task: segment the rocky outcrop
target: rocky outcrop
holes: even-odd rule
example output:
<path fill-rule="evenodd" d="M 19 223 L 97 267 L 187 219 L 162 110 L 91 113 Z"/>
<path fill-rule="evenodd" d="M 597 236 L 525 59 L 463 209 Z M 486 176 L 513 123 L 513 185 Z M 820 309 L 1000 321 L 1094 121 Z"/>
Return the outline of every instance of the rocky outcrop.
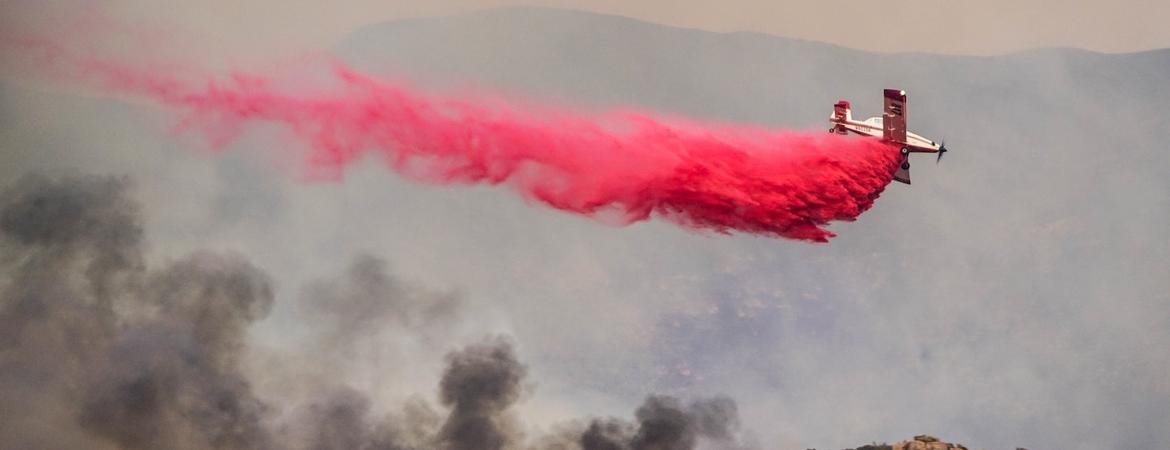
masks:
<path fill-rule="evenodd" d="M 890 444 L 870 444 L 861 446 L 854 449 L 844 449 L 847 450 L 969 450 L 967 447 L 961 444 L 945 442 L 936 437 L 927 435 L 918 435 L 911 440 Z M 1018 447 L 1016 450 L 1027 450 Z"/>
<path fill-rule="evenodd" d="M 965 446 L 958 444 L 946 443 L 935 437 L 926 435 L 915 436 L 913 440 L 901 442 L 891 445 L 891 450 L 969 450 Z"/>

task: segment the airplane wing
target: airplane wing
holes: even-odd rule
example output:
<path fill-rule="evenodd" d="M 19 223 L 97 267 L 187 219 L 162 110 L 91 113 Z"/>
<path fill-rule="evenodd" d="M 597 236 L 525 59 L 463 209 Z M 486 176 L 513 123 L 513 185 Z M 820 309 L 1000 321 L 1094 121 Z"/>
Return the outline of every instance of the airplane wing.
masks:
<path fill-rule="evenodd" d="M 905 116 L 906 98 L 905 91 L 894 89 L 884 89 L 883 136 L 885 140 L 901 143 L 906 143 L 906 120 Z"/>

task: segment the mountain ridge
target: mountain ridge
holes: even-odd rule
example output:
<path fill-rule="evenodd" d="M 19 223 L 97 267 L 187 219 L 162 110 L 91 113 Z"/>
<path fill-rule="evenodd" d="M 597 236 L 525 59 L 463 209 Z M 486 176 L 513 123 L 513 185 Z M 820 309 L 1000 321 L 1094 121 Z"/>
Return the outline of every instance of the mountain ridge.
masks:
<path fill-rule="evenodd" d="M 1028 48 L 1000 53 L 984 54 L 950 53 L 923 51 L 877 51 L 860 49 L 844 45 L 827 42 L 759 31 L 739 30 L 722 31 L 688 27 L 663 23 L 611 13 L 544 6 L 503 6 L 488 8 L 458 14 L 422 16 L 382 21 L 361 26 L 349 34 L 351 36 L 389 25 L 402 25 L 450 20 L 460 18 L 487 19 L 511 16 L 518 14 L 536 14 L 551 18 L 556 15 L 562 18 L 571 18 L 590 17 L 601 20 L 614 21 L 685 32 L 695 32 L 713 35 L 732 36 L 742 35 L 757 38 L 768 38 L 829 47 L 861 53 L 880 55 L 905 55 L 952 56 L 970 58 L 992 58 L 1041 52 L 1075 52 L 1101 56 L 1120 56 L 1152 53 L 1170 57 L 1170 47 L 1156 48 L 1124 52 L 1109 52 L 1064 46 L 1049 46 Z"/>

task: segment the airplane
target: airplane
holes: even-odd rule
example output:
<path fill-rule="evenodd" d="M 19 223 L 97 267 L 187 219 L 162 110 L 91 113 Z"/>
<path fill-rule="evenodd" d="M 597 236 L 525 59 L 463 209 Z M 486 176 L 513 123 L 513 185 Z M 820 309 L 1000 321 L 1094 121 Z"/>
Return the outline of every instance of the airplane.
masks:
<path fill-rule="evenodd" d="M 830 118 L 832 126 L 829 130 L 830 133 L 845 135 L 851 132 L 859 135 L 877 138 L 890 145 L 901 146 L 901 160 L 893 179 L 906 184 L 910 184 L 909 169 L 909 153 L 934 153 L 938 155 L 936 162 L 941 161 L 942 156 L 947 150 L 944 143 L 938 143 L 906 130 L 906 94 L 904 90 L 894 89 L 884 89 L 884 111 L 882 117 L 872 117 L 862 121 L 853 121 L 849 102 L 845 100 L 838 101 Z"/>

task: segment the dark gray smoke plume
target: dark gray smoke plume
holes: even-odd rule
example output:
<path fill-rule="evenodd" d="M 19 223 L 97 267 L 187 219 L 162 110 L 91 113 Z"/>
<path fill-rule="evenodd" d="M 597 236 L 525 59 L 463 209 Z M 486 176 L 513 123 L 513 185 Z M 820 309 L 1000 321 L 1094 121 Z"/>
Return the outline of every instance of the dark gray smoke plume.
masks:
<path fill-rule="evenodd" d="M 731 399 L 724 397 L 697 400 L 685 406 L 676 398 L 667 396 L 649 396 L 635 412 L 636 426 L 616 419 L 594 419 L 580 436 L 580 445 L 583 450 L 686 450 L 695 448 L 700 438 L 706 439 L 721 448 L 743 448 L 734 441 L 739 424 L 736 405 Z"/>
<path fill-rule="evenodd" d="M 82 448 L 88 438 L 78 427 L 58 427 L 74 420 L 75 409 L 70 407 L 84 400 L 88 370 L 105 362 L 119 325 L 112 301 L 124 292 L 136 290 L 143 272 L 140 251 L 142 233 L 135 206 L 123 196 L 128 182 L 123 179 L 88 177 L 59 182 L 40 177 L 26 177 L 14 183 L 0 195 L 0 442 L 10 448 Z"/>
<path fill-rule="evenodd" d="M 265 448 L 269 442 L 261 421 L 264 409 L 237 366 L 247 326 L 267 313 L 273 298 L 267 277 L 240 256 L 200 253 L 152 273 L 142 264 L 142 232 L 136 207 L 126 196 L 127 181 L 115 178 L 84 177 L 60 180 L 30 177 L 18 181 L 0 197 L 0 227 L 3 249 L 3 297 L 0 306 L 0 326 L 4 330 L 0 421 L 9 425 L 0 430 L 2 442 L 18 447 L 37 448 L 87 447 L 112 444 L 120 448 Z M 54 424 L 52 431 L 39 424 Z"/>
<path fill-rule="evenodd" d="M 114 317 L 111 302 L 114 292 L 141 273 L 140 249 L 142 233 L 135 205 L 122 197 L 128 181 L 114 178 L 86 178 L 73 182 L 56 182 L 40 177 L 25 177 L 0 196 L 1 267 L 4 271 L 4 302 L 0 308 L 0 346 L 7 350 L 21 343 L 29 345 L 66 344 L 52 341 L 57 337 L 73 340 L 74 348 L 69 353 L 76 357 L 86 356 L 111 337 Z"/>
<path fill-rule="evenodd" d="M 630 448 L 628 443 L 636 430 L 633 425 L 616 419 L 594 419 L 580 437 L 580 446 L 585 450 L 621 450 Z"/>
<path fill-rule="evenodd" d="M 426 338 L 451 325 L 459 311 L 458 297 L 415 287 L 394 278 L 380 259 L 360 256 L 342 277 L 309 286 L 302 306 L 313 321 L 312 342 L 293 361 L 262 375 L 266 378 L 310 360 L 332 371 L 293 384 L 309 387 L 296 399 L 261 399 L 243 366 L 248 327 L 267 316 L 275 300 L 269 277 L 239 254 L 199 252 L 153 269 L 144 264 L 142 230 L 138 208 L 128 197 L 128 180 L 108 177 L 22 178 L 0 194 L 0 448 L 245 449 L 469 450 L 534 449 L 563 450 L 687 450 L 703 442 L 734 443 L 738 422 L 734 403 L 723 397 L 684 404 L 671 397 L 650 396 L 636 412 L 636 423 L 604 418 L 525 443 L 522 423 L 510 412 L 525 392 L 527 369 L 518 359 L 512 342 L 500 336 L 448 352 L 439 386 L 440 411 L 422 399 L 391 407 L 376 404 L 369 395 L 339 382 L 322 382 L 317 378 L 335 378 L 346 360 L 361 356 L 346 349 L 377 333 L 398 329 L 398 336 Z"/>
<path fill-rule="evenodd" d="M 517 359 L 511 343 L 500 337 L 487 342 L 470 346 L 447 356 L 448 365 L 440 383 L 440 398 L 443 405 L 453 408 L 440 433 L 442 448 L 454 450 L 498 450 L 515 441 L 516 435 L 503 412 L 519 399 L 527 370 Z"/>
<path fill-rule="evenodd" d="M 124 329 L 110 350 L 105 366 L 90 375 L 90 393 L 84 404 L 80 422 L 86 428 L 117 443 L 124 448 L 198 448 L 251 449 L 269 447 L 269 438 L 262 422 L 265 407 L 253 394 L 249 383 L 239 369 L 239 358 L 244 348 L 244 333 L 251 322 L 266 315 L 272 301 L 271 287 L 265 275 L 240 256 L 199 253 L 175 263 L 163 271 L 150 275 L 136 305 L 146 317 Z"/>

